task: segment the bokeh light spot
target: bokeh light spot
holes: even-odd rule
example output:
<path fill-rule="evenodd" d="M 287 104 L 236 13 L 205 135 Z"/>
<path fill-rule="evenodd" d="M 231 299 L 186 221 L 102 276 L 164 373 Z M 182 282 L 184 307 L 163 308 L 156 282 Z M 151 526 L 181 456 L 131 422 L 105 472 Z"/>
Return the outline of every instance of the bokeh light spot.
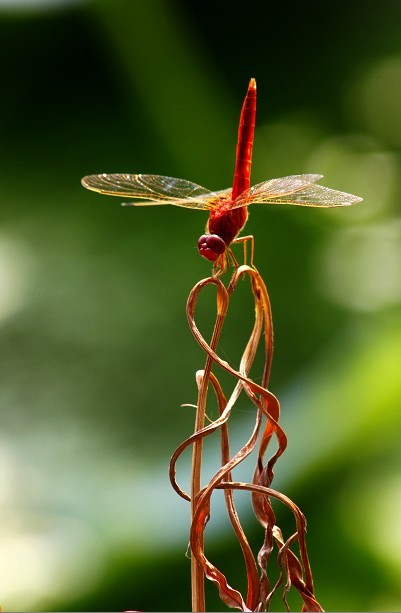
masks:
<path fill-rule="evenodd" d="M 23 305 L 27 296 L 27 292 L 31 284 L 34 267 L 34 261 L 31 254 L 24 243 L 8 235 L 4 234 L 0 238 L 0 323 L 19 310 Z"/>
<path fill-rule="evenodd" d="M 380 224 L 347 229 L 337 234 L 326 246 L 322 265 L 320 283 L 330 297 L 343 306 L 363 311 L 369 311 L 386 308 L 396 304 L 401 300 L 401 278 L 399 272 L 401 268 L 401 220 L 397 219 Z"/>
<path fill-rule="evenodd" d="M 59 597 L 64 591 L 67 584 L 74 585 L 74 589 L 79 594 L 91 589 L 102 567 L 100 554 L 101 550 L 100 542 L 87 523 L 77 519 L 52 515 L 35 515 L 30 512 L 7 515 L 3 510 L 0 534 L 1 557 L 0 562 L 0 573 L 2 580 L 2 605 L 7 607 L 9 601 L 20 610 L 31 610 L 32 606 L 48 599 Z"/>
<path fill-rule="evenodd" d="M 354 90 L 352 94 L 351 105 L 360 113 L 362 121 L 371 132 L 393 146 L 399 147 L 401 143 L 401 56 L 393 56 L 379 62 L 369 69 Z"/>
<path fill-rule="evenodd" d="M 387 578 L 394 581 L 399 588 L 399 575 L 401 568 L 401 528 L 399 519 L 401 512 L 401 498 L 399 494 L 401 485 L 401 474 L 396 470 L 390 474 L 384 473 L 379 468 L 370 472 L 368 479 L 357 472 L 345 488 L 339 502 L 338 508 L 344 529 L 350 538 L 358 543 L 363 549 L 368 550 L 380 559 L 387 568 Z M 395 610 L 383 608 L 373 610 Z M 355 530 L 354 525 L 358 525 L 359 529 Z M 393 461 L 398 461 L 393 456 Z"/>
<path fill-rule="evenodd" d="M 77 4 L 83 0 L 0 0 L 0 9 L 12 9 L 16 11 L 24 10 L 31 10 L 51 8 L 60 8 L 68 5 Z"/>
<path fill-rule="evenodd" d="M 307 172 L 314 172 L 324 174 L 322 184 L 363 197 L 364 201 L 359 205 L 351 207 L 334 216 L 335 220 L 348 224 L 352 221 L 363 221 L 376 218 L 384 212 L 392 210 L 397 204 L 397 194 L 400 187 L 399 182 L 399 169 L 396 155 L 380 149 L 376 141 L 364 136 L 331 137 L 322 142 L 311 154 L 307 163 Z"/>
<path fill-rule="evenodd" d="M 289 117 L 284 117 L 281 121 L 267 124 L 257 127 L 254 147 L 253 182 L 258 182 L 270 178 L 306 172 L 304 166 L 306 157 L 322 138 L 321 128 L 314 118 L 306 114 L 296 114 Z"/>

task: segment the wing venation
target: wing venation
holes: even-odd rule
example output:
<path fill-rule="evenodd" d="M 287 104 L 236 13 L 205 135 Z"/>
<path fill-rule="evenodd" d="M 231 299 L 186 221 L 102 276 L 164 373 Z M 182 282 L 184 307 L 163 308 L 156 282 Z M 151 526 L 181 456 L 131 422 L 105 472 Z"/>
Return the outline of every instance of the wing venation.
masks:
<path fill-rule="evenodd" d="M 318 207 L 331 207 L 348 206 L 354 203 L 362 201 L 362 198 L 343 192 L 314 184 L 323 176 L 321 175 L 306 174 L 308 175 L 294 175 L 271 180 L 255 185 L 238 197 L 233 204 L 231 208 L 237 208 L 255 203 L 266 204 L 288 204 L 301 206 Z"/>
<path fill-rule="evenodd" d="M 143 202 L 123 203 L 128 206 L 160 205 L 166 204 L 204 210 L 213 208 L 215 201 L 231 190 L 223 190 L 219 192 L 213 192 L 197 184 L 186 180 L 158 175 L 134 174 L 101 174 L 85 176 L 82 180 L 83 186 L 90 190 L 109 195 L 122 197 L 143 199 Z"/>

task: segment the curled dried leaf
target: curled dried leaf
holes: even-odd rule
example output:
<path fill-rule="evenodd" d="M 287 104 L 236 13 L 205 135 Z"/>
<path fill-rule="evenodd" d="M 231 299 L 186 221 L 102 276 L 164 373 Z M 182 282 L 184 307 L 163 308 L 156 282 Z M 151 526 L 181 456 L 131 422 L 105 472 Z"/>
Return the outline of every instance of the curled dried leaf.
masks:
<path fill-rule="evenodd" d="M 219 276 L 208 277 L 197 283 L 190 293 L 187 303 L 187 318 L 193 335 L 207 356 L 205 368 L 197 373 L 198 397 L 195 430 L 174 452 L 170 465 L 170 480 L 178 494 L 191 502 L 192 519 L 190 537 L 193 596 L 193 611 L 205 611 L 203 576 L 217 585 L 220 597 L 227 606 L 244 611 L 267 611 L 272 597 L 285 580 L 282 597 L 288 609 L 287 594 L 292 587 L 297 590 L 303 602 L 303 611 L 323 611 L 314 595 L 312 576 L 305 541 L 306 521 L 298 507 L 288 497 L 271 488 L 276 462 L 286 449 L 287 437 L 279 423 L 280 407 L 278 400 L 268 389 L 273 349 L 273 330 L 270 303 L 266 288 L 256 268 L 245 265 L 236 268 L 226 289 Z M 205 555 L 205 528 L 211 516 L 211 500 L 215 490 L 223 490 L 229 518 L 242 550 L 247 577 L 247 597 L 243 597 L 240 591 L 231 586 L 223 573 Z M 217 347 L 226 316 L 230 299 L 239 281 L 246 276 L 250 278 L 255 304 L 255 319 L 252 331 L 241 358 L 238 371 L 218 356 Z M 229 440 L 229 420 L 236 402 L 243 390 L 255 407 L 255 424 L 249 438 L 231 458 Z M 256 560 L 240 522 L 233 496 L 233 490 L 250 491 L 256 517 L 264 529 L 264 541 Z M 216 320 L 210 344 L 206 341 L 196 324 L 195 311 L 201 290 L 210 285 L 216 286 Z M 221 466 L 205 486 L 201 487 L 202 447 L 204 438 L 219 429 L 221 434 Z M 176 482 L 176 464 L 183 451 L 192 444 L 193 448 L 191 495 L 187 494 Z M 296 531 L 284 541 L 271 504 L 272 498 L 280 501 L 290 509 L 295 519 Z M 262 428 L 265 420 L 252 484 L 232 480 L 232 473 L 239 464 L 255 450 Z M 256 383 L 249 375 L 263 332 L 265 360 L 261 384 Z M 230 397 L 226 397 L 216 375 L 212 371 L 213 366 L 222 368 L 233 376 L 236 382 Z M 206 405 L 210 384 L 213 388 L 219 407 L 219 417 L 205 426 Z M 271 589 L 267 573 L 267 565 L 275 545 L 278 550 L 279 578 Z M 277 442 L 277 449 L 265 464 L 264 458 L 273 436 Z M 298 543 L 299 557 L 290 548 Z"/>

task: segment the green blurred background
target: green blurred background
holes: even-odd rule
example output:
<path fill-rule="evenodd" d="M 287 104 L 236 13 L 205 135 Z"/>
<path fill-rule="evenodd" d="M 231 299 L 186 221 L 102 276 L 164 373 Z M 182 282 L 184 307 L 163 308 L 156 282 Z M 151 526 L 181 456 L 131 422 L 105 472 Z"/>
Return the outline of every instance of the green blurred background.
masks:
<path fill-rule="evenodd" d="M 210 265 L 198 256 L 195 246 L 206 222 L 205 213 L 173 207 L 123 209 L 118 200 L 87 192 L 79 185 L 82 175 L 103 172 L 146 172 L 181 177 L 218 190 L 231 184 L 239 112 L 250 76 L 257 78 L 259 103 L 252 182 L 306 171 L 325 175 L 323 185 L 364 196 L 364 203 L 344 211 L 254 206 L 247 228 L 256 238 L 256 263 L 267 284 L 273 305 L 276 345 L 271 388 L 282 402 L 282 422 L 289 436 L 289 449 L 277 465 L 275 485 L 298 502 L 308 519 L 308 543 L 318 598 L 327 610 L 394 611 L 401 607 L 400 318 L 401 283 L 400 156 L 401 134 L 401 5 L 399 0 L 322 3 L 250 3 L 239 9 L 229 2 L 148 0 L 38 1 L 0 0 L 1 123 L 0 128 L 0 601 L 5 610 L 58 611 L 189 610 L 188 505 L 171 491 L 166 470 L 171 453 L 193 428 L 193 409 L 179 405 L 196 401 L 195 373 L 205 361 L 186 324 L 185 301 L 193 284 L 210 273 Z M 242 561 L 218 498 L 207 533 L 208 553 L 226 572 L 231 584 L 244 586 Z M 253 315 L 246 284 L 241 284 L 220 347 L 221 356 L 236 365 Z M 243 397 L 232 420 L 234 450 L 249 435 L 254 411 Z M 259 546 L 263 538 L 244 494 L 237 499 L 252 542 Z M 213 292 L 201 302 L 201 321 L 208 330 L 215 310 Z M 208 610 L 224 610 L 212 585 L 208 590 Z M 288 535 L 293 526 L 289 515 L 277 506 L 278 519 Z M 207 445 L 206 471 L 218 464 L 217 450 Z M 187 486 L 190 454 L 179 465 L 179 480 Z M 248 464 L 239 475 L 248 479 L 253 467 Z"/>

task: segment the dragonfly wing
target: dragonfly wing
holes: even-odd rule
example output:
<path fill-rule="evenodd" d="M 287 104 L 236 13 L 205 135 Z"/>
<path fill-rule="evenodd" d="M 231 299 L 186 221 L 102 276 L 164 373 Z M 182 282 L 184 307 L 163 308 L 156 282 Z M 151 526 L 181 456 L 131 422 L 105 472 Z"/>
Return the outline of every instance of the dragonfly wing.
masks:
<path fill-rule="evenodd" d="M 254 203 L 279 204 L 286 204 L 315 207 L 332 207 L 347 206 L 363 200 L 362 198 L 346 193 L 315 184 L 316 181 L 323 177 L 320 175 L 292 175 L 294 176 L 285 177 L 258 184 L 248 190 L 239 196 L 233 204 L 233 208 L 237 208 L 243 206 L 247 206 Z"/>
<path fill-rule="evenodd" d="M 102 174 L 86 176 L 82 180 L 83 187 L 104 194 L 129 198 L 138 198 L 146 201 L 143 202 L 124 203 L 129 206 L 159 205 L 166 204 L 204 210 L 213 208 L 217 193 L 186 180 L 158 175 L 134 174 Z"/>
<path fill-rule="evenodd" d="M 267 201 L 273 204 L 287 204 L 314 207 L 333 207 L 348 206 L 363 200 L 363 198 L 344 192 L 332 189 L 319 185 L 311 185 L 294 193 Z"/>
<path fill-rule="evenodd" d="M 294 175 L 273 179 L 257 184 L 240 194 L 233 204 L 231 208 L 238 208 L 253 203 L 263 203 L 299 191 L 321 179 L 323 175 L 315 174 L 306 174 L 302 175 Z"/>

